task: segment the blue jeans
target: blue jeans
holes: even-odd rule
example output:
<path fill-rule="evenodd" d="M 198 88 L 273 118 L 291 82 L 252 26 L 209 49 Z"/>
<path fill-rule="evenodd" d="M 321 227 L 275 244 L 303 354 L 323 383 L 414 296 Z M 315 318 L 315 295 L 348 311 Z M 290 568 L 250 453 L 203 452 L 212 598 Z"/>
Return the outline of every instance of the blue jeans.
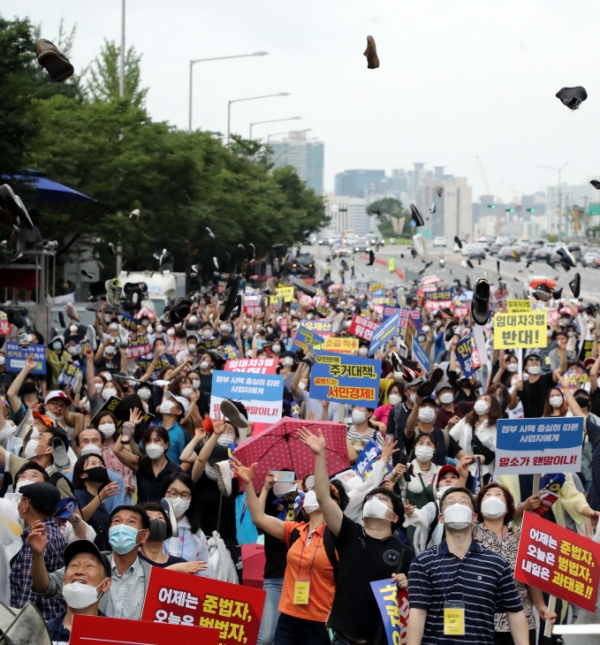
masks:
<path fill-rule="evenodd" d="M 278 610 L 278 606 L 282 590 L 283 582 L 283 577 L 277 578 L 268 578 L 264 580 L 263 588 L 266 592 L 265 602 L 257 644 L 258 645 L 272 645 L 277 624 L 280 614 Z"/>

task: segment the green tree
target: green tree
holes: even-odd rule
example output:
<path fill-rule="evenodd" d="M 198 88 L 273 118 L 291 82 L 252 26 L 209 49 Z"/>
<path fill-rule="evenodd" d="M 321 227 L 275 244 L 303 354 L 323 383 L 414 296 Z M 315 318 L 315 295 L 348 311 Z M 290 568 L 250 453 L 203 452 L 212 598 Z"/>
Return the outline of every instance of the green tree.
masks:
<path fill-rule="evenodd" d="M 410 218 L 410 214 L 403 206 L 400 200 L 390 197 L 386 197 L 370 204 L 366 209 L 367 213 L 376 215 L 380 223 L 379 228 L 383 235 L 388 236 L 398 235 L 397 227 L 401 223 L 400 220 L 404 218 L 403 227 L 401 233 L 402 236 L 411 236 Z M 394 226 L 392 220 L 397 220 L 399 223 Z"/>

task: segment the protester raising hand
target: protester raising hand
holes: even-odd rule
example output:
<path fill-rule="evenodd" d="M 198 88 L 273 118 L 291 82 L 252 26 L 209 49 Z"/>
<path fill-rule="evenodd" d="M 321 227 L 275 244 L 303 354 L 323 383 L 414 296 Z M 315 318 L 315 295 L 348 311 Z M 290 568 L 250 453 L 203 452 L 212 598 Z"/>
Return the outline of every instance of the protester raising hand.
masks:
<path fill-rule="evenodd" d="M 318 455 L 326 449 L 326 442 L 321 430 L 317 428 L 318 435 L 313 434 L 305 427 L 298 430 L 297 434 L 301 441 L 316 455 Z"/>

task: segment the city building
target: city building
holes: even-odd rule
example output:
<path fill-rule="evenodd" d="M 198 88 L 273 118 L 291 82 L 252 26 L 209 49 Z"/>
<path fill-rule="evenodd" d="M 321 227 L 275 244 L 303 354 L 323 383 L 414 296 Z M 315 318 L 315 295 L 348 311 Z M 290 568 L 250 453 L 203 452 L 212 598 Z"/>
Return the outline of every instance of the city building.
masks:
<path fill-rule="evenodd" d="M 473 236 L 472 211 L 472 190 L 465 177 L 456 177 L 443 174 L 443 169 L 439 166 L 434 174 L 421 178 L 415 204 L 425 218 L 425 226 L 419 232 L 428 237 L 444 236 L 451 239 L 455 236 L 468 240 Z M 437 193 L 436 186 L 440 186 L 442 190 L 441 198 Z M 431 214 L 430 209 L 434 210 L 431 206 L 435 206 L 435 212 Z"/>
<path fill-rule="evenodd" d="M 385 170 L 347 170 L 335 175 L 335 195 L 343 195 L 351 197 L 366 198 L 367 188 L 370 184 L 376 184 L 385 178 Z"/>
<path fill-rule="evenodd" d="M 331 193 L 325 193 L 325 206 L 327 215 L 330 217 L 330 223 L 328 229 L 337 234 L 343 235 L 350 231 L 352 231 L 359 235 L 365 235 L 373 233 L 378 233 L 377 218 L 368 214 L 366 209 L 367 205 L 365 198 L 335 195 Z"/>
<path fill-rule="evenodd" d="M 588 183 L 581 185 L 571 185 L 563 184 L 559 186 L 555 185 L 547 187 L 547 209 L 550 232 L 558 235 L 562 239 L 582 236 L 589 226 L 594 226 L 600 212 L 600 192 Z"/>
<path fill-rule="evenodd" d="M 294 167 L 300 178 L 306 182 L 307 187 L 313 189 L 317 195 L 322 195 L 324 191 L 324 142 L 313 139 L 308 139 L 306 131 L 292 131 L 280 141 L 268 141 L 272 151 L 269 159 L 275 168 L 290 166 Z"/>

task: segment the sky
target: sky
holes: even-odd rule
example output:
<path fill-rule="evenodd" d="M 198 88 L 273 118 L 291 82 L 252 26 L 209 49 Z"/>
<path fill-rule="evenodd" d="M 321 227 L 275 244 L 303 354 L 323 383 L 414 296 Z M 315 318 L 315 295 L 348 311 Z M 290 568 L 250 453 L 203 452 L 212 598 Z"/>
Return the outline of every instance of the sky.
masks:
<path fill-rule="evenodd" d="M 267 51 L 267 56 L 199 63 L 194 66 L 193 125 L 203 129 L 226 132 L 228 100 L 288 92 L 289 96 L 232 104 L 232 131 L 247 136 L 250 122 L 301 116 L 301 120 L 255 126 L 255 138 L 287 130 L 310 128 L 308 135 L 325 141 L 325 189 L 333 190 L 335 173 L 349 169 L 411 169 L 414 162 L 443 166 L 448 173 L 469 178 L 474 198 L 489 192 L 507 201 L 557 184 L 557 172 L 536 166 L 564 167 L 562 181 L 577 185 L 599 176 L 597 135 L 600 100 L 599 53 L 594 53 L 600 22 L 600 3 L 594 0 L 380 0 L 304 0 L 298 3 L 276 0 L 126 0 L 126 42 L 142 54 L 142 84 L 149 88 L 147 106 L 153 118 L 188 128 L 189 60 Z M 77 73 L 84 69 L 99 52 L 105 38 L 121 42 L 121 0 L 0 0 L 0 13 L 4 18 L 25 17 L 40 25 L 44 38 L 56 38 L 61 17 L 68 29 L 76 24 L 77 33 L 71 59 Z M 562 86 L 584 85 L 590 97 L 573 113 L 554 96 Z M 369 71 L 363 54 L 367 34 L 375 38 L 382 67 Z M 477 163 L 479 155 L 486 179 Z"/>

